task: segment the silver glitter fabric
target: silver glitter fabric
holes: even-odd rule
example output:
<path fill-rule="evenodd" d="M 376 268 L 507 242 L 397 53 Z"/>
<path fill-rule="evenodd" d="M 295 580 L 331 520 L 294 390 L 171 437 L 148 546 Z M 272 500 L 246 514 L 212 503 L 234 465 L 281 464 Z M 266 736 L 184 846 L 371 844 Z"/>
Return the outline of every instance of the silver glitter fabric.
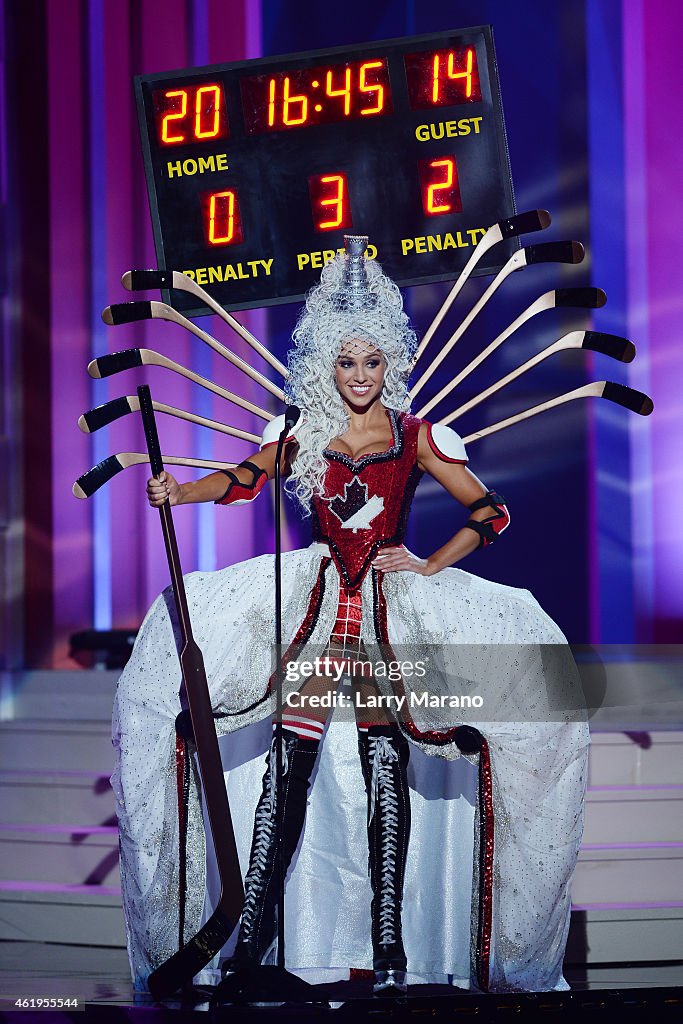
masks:
<path fill-rule="evenodd" d="M 495 823 L 492 991 L 566 989 L 561 968 L 570 910 L 569 888 L 581 839 L 588 731 L 584 722 L 480 722 L 491 753 Z M 112 735 L 117 757 L 112 780 L 120 826 L 121 873 L 129 952 L 135 987 L 144 991 L 148 973 L 178 947 L 178 838 L 174 723 L 179 710 L 179 671 L 168 592 L 155 602 L 142 625 L 131 659 L 118 682 Z M 348 799 L 326 798 L 317 823 L 307 824 L 298 866 L 313 888 L 293 888 L 290 918 L 299 922 L 299 936 L 287 942 L 296 967 L 368 967 L 368 906 L 363 902 L 367 857 L 360 765 L 352 752 L 339 767 L 334 749 L 322 756 L 313 795 L 348 792 Z M 273 701 L 262 697 L 272 668 L 270 647 L 262 638 L 273 634 L 273 558 L 265 555 L 213 573 L 186 576 L 190 612 L 205 661 L 218 732 L 224 734 L 271 716 Z M 458 569 L 447 569 L 431 578 L 405 572 L 385 574 L 384 581 L 390 642 L 419 656 L 425 644 L 530 644 L 564 644 L 564 636 L 528 592 L 489 582 Z M 460 984 L 474 984 L 454 963 L 469 944 L 470 922 L 461 920 L 454 934 L 447 908 L 456 901 L 450 869 L 435 860 L 443 846 L 433 835 L 450 820 L 452 800 L 443 804 L 441 824 L 425 824 L 436 803 L 432 798 L 422 809 L 417 792 L 410 797 L 415 811 L 406 888 L 406 945 L 410 970 L 421 970 L 424 977 L 458 976 Z M 292 638 L 305 617 L 327 547 L 316 544 L 283 556 L 283 636 Z M 196 773 L 191 780 L 188 813 L 186 939 L 199 930 L 205 889 L 204 837 Z M 338 612 L 339 577 L 332 561 L 324 572 L 324 589 L 302 658 L 323 652 Z M 371 574 L 364 580 L 361 636 L 368 653 L 376 646 Z M 456 745 L 419 745 L 427 763 L 460 758 Z M 425 877 L 442 878 L 443 888 L 426 921 L 420 914 L 429 901 L 421 888 Z M 329 836 L 347 836 L 338 865 L 319 851 Z M 248 801 L 244 813 L 237 802 L 232 813 L 249 843 L 254 812 Z M 528 688 L 543 680 L 544 662 L 534 655 L 522 679 Z M 476 859 L 457 868 L 477 900 Z M 328 902 L 315 900 L 315 892 L 332 891 L 353 867 L 353 880 Z M 421 707 L 416 715 L 421 729 L 439 726 L 435 714 Z M 316 922 L 309 934 L 330 936 L 328 942 L 304 940 L 313 902 Z M 439 773 L 418 761 L 414 770 L 438 779 Z M 261 759 L 252 772 L 257 793 L 263 771 Z M 433 684 L 443 689 L 456 683 L 447 675 Z M 502 676 L 496 686 L 503 695 L 510 681 Z M 446 927 L 431 953 L 431 935 Z M 464 838 L 452 831 L 453 850 Z M 378 687 L 392 693 L 391 684 L 377 680 Z M 347 739 L 331 745 L 344 751 Z M 353 732 L 342 723 L 340 736 Z"/>

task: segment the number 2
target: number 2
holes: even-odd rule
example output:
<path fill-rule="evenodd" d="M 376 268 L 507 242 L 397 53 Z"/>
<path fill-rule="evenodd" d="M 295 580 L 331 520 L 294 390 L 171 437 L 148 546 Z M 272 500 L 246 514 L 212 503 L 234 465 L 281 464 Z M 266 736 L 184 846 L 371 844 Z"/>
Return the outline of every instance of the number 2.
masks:
<path fill-rule="evenodd" d="M 453 186 L 455 173 L 455 160 L 451 157 L 430 161 L 429 168 L 445 168 L 445 180 L 434 182 L 428 185 L 427 192 L 427 211 L 432 214 L 443 213 L 451 211 L 453 207 L 453 203 L 438 203 L 435 199 L 435 193 L 442 190 L 449 189 Z"/>
<path fill-rule="evenodd" d="M 185 139 L 185 135 L 172 136 L 168 134 L 168 123 L 171 121 L 184 118 L 187 110 L 187 94 L 186 90 L 173 90 L 165 93 L 165 98 L 171 99 L 181 95 L 182 99 L 182 109 L 178 112 L 172 112 L 165 115 L 162 122 L 161 138 L 164 143 L 181 142 Z"/>

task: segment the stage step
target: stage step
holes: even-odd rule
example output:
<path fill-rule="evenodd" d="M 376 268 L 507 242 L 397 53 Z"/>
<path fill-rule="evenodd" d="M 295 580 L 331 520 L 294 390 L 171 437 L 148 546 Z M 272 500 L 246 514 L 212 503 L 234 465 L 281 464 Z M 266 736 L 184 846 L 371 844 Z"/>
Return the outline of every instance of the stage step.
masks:
<path fill-rule="evenodd" d="M 34 825 L 0 824 L 0 880 L 5 881 L 37 881 L 58 884 L 119 886 L 118 859 L 118 832 L 115 825 L 102 826 Z"/>
<path fill-rule="evenodd" d="M 11 770 L 15 771 L 44 770 L 74 771 L 83 770 L 89 772 L 111 773 L 114 757 L 109 723 L 99 721 L 27 719 L 0 722 L 0 771 Z"/>
<path fill-rule="evenodd" d="M 683 786 L 656 785 L 652 786 L 607 786 L 589 790 L 587 795 L 584 837 L 584 844 L 619 842 L 647 842 L 656 837 L 658 841 L 683 842 Z"/>
<path fill-rule="evenodd" d="M 23 883 L 0 883 L 0 940 L 55 942 L 66 944 L 120 947 L 126 947 L 125 930 L 120 893 L 116 887 L 52 885 L 35 882 Z"/>
<path fill-rule="evenodd" d="M 99 825 L 115 824 L 115 803 L 109 780 L 110 770 L 104 773 L 93 771 L 0 771 L 0 792 L 2 796 L 2 821 L 20 824 L 42 823 L 67 824 L 76 821 L 95 823 Z"/>
<path fill-rule="evenodd" d="M 110 722 L 116 685 L 120 672 L 104 670 L 69 671 L 32 671 L 8 673 L 0 673 L 0 718 L 4 720 L 19 719 L 64 719 L 69 721 L 88 720 Z"/>
<path fill-rule="evenodd" d="M 620 732 L 598 732 L 593 734 L 590 752 L 589 787 L 599 787 L 609 785 L 649 786 L 658 785 L 683 785 L 683 732 L 671 730 L 637 734 L 636 738 Z"/>

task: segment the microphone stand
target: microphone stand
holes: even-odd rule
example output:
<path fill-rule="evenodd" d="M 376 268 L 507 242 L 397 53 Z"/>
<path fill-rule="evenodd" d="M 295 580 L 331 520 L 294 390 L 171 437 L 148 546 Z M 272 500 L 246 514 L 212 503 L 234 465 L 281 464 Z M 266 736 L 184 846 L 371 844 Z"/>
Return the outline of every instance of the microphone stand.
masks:
<path fill-rule="evenodd" d="M 275 555 L 275 596 L 276 708 L 275 731 L 276 765 L 276 805 L 275 818 L 276 840 L 275 867 L 278 883 L 276 907 L 277 923 L 277 952 L 275 965 L 254 964 L 237 970 L 222 980 L 216 988 L 211 999 L 212 1008 L 232 1003 L 269 1002 L 312 1002 L 313 985 L 288 971 L 285 966 L 285 905 L 284 896 L 285 868 L 282 854 L 283 798 L 283 776 L 284 772 L 282 724 L 283 700 L 282 649 L 281 492 L 281 458 L 285 440 L 289 431 L 298 419 L 299 411 L 295 406 L 288 406 L 285 415 L 285 422 L 277 443 L 274 475 Z"/>

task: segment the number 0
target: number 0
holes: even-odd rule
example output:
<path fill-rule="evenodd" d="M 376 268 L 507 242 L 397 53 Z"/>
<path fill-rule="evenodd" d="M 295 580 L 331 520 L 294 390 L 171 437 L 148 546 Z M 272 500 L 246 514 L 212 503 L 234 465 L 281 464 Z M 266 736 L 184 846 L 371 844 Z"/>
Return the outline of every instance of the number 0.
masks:
<path fill-rule="evenodd" d="M 232 241 L 235 233 L 235 194 L 232 190 L 223 192 L 215 193 L 210 196 L 209 211 L 209 243 L 214 244 L 226 244 Z M 219 232 L 223 228 L 223 235 Z M 219 225 L 217 229 L 217 220 Z"/>

